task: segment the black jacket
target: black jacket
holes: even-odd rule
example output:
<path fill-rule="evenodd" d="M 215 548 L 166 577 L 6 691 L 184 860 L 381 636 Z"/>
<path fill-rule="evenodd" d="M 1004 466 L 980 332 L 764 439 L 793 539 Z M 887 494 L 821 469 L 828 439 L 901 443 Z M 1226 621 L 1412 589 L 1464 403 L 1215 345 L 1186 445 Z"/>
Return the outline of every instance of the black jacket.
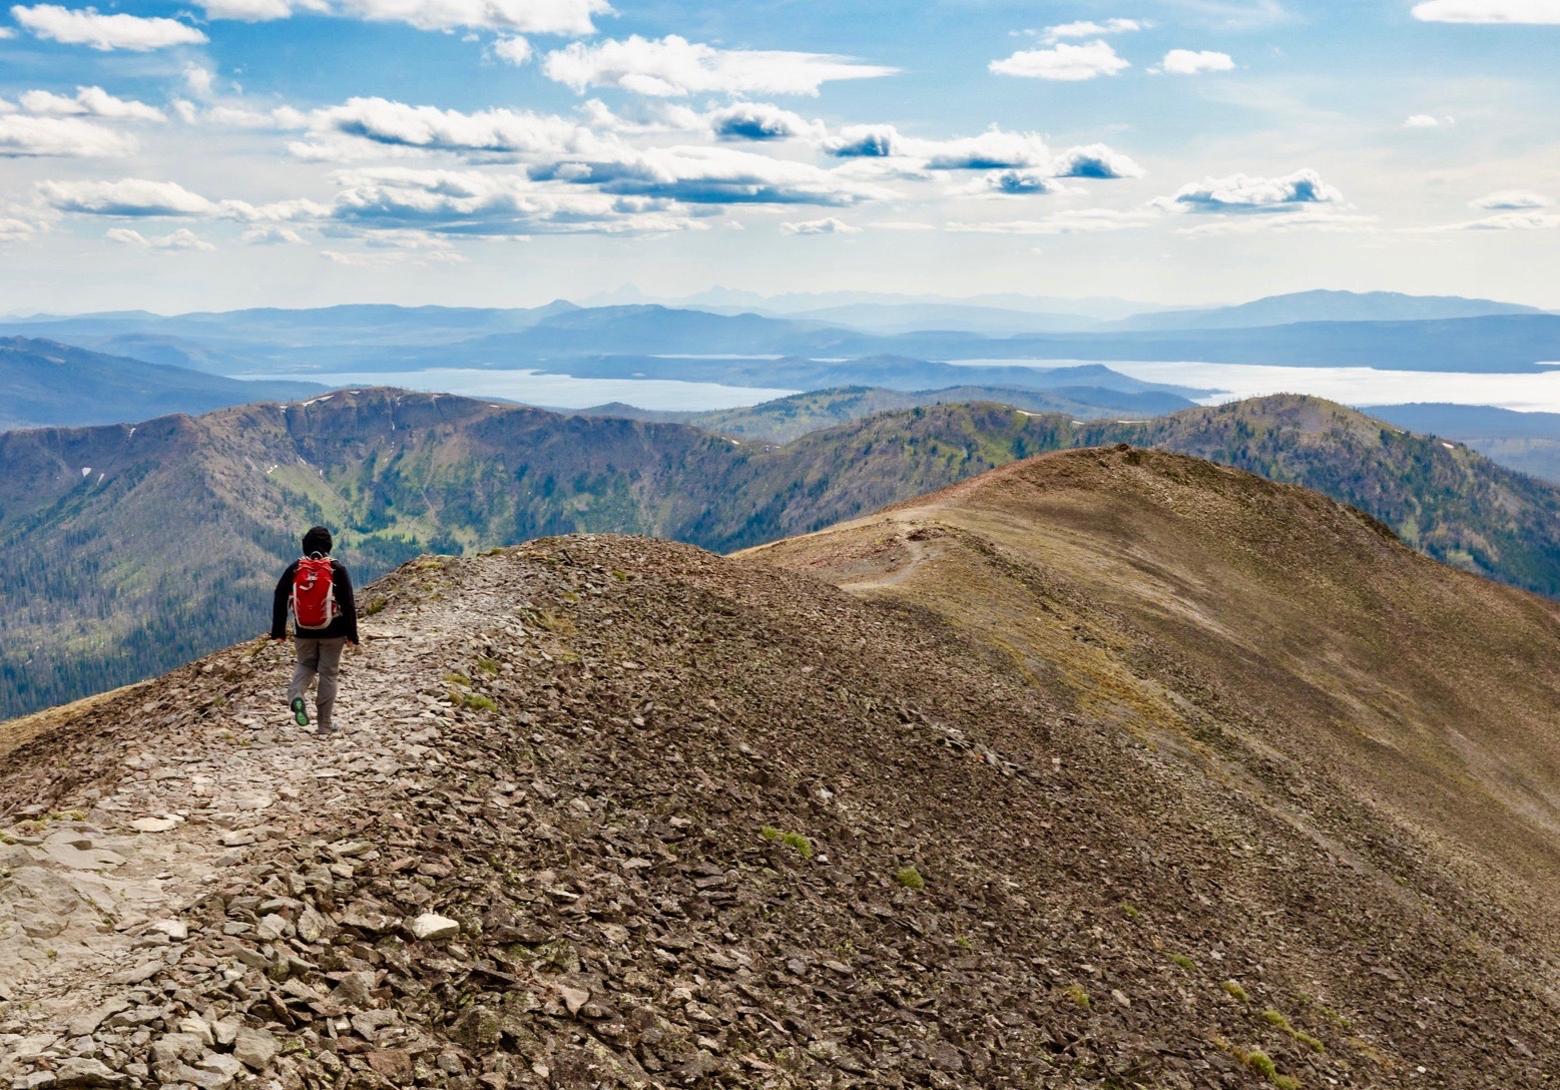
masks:
<path fill-rule="evenodd" d="M 307 630 L 296 634 L 306 638 L 324 639 L 344 637 L 353 644 L 358 643 L 357 621 L 352 586 L 346 566 L 333 559 L 332 589 L 338 612 L 337 616 L 326 628 L 319 630 Z M 296 560 L 283 572 L 274 593 L 271 633 L 273 639 L 285 638 L 291 596 L 297 564 Z"/>

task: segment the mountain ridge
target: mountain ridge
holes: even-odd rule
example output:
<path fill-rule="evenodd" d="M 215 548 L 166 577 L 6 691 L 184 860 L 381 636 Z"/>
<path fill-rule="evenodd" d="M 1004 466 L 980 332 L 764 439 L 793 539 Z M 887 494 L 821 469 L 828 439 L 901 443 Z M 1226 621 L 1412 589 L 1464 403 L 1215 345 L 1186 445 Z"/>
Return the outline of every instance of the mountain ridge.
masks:
<path fill-rule="evenodd" d="M 649 539 L 591 535 L 547 539 L 477 557 L 419 557 L 368 589 L 362 658 L 347 662 L 337 736 L 318 740 L 289 727 L 277 704 L 288 656 L 262 641 L 233 647 L 133 690 L 64 710 L 0 762 L 1 859 L 18 880 L 0 958 L 0 1074 L 200 1082 L 211 1071 L 299 1090 L 326 1080 L 380 1085 L 835 1090 L 924 1086 L 1403 1086 L 1422 1068 L 1447 1086 L 1543 1085 L 1560 1053 L 1560 999 L 1555 994 L 1555 840 L 1532 836 L 1554 813 L 1559 741 L 1529 727 L 1560 708 L 1547 656 L 1560 638 L 1560 606 L 1434 565 L 1337 502 L 1195 459 L 1128 448 L 1093 448 L 1041 456 L 892 511 L 732 559 Z M 1514 833 L 1483 868 L 1465 819 L 1500 782 L 1550 791 L 1527 817 L 1509 800 L 1488 815 L 1487 838 Z M 1474 707 L 1451 762 L 1439 767 L 1445 730 L 1420 741 L 1424 708 Z M 1364 745 L 1389 759 L 1398 781 L 1375 784 L 1342 765 Z M 1397 807 L 1426 777 L 1457 809 Z M 50 896 L 91 874 L 98 898 L 50 910 Z M 1253 640 L 1221 684 L 1207 670 L 1239 640 Z M 1342 720 L 1312 713 L 1359 687 Z M 1263 607 L 1273 583 L 1294 587 L 1293 604 Z M 1512 770 L 1482 763 L 1520 741 Z M 1470 704 L 1504 683 L 1497 705 Z"/>
<path fill-rule="evenodd" d="M 1560 491 L 1494 465 L 1467 448 L 1404 434 L 1314 398 L 1268 399 L 1135 423 L 1091 422 L 988 403 L 929 406 L 852 421 L 777 446 L 733 440 L 681 424 L 564 415 L 464 398 L 367 389 L 332 393 L 299 405 L 250 405 L 198 418 L 168 418 L 131 426 L 0 434 L 0 599 L 14 638 L 0 657 L 0 705 L 11 714 L 144 677 L 265 627 L 270 581 L 297 549 L 294 528 L 322 522 L 335 530 L 341 557 L 367 578 L 424 551 L 458 554 L 563 531 L 615 531 L 672 537 L 722 551 L 807 532 L 1046 450 L 1125 441 L 1178 447 L 1326 490 L 1382 518 L 1418 546 L 1454 563 L 1552 594 L 1560 584 Z M 210 578 L 189 587 L 185 555 L 197 556 Z"/>
<path fill-rule="evenodd" d="M 170 412 L 201 412 L 268 398 L 287 399 L 326 389 L 309 381 L 246 381 L 118 356 L 110 356 L 43 339 L 0 336 L 0 386 L 7 396 L 0 404 L 0 431 L 8 428 L 106 424 L 142 419 Z"/>

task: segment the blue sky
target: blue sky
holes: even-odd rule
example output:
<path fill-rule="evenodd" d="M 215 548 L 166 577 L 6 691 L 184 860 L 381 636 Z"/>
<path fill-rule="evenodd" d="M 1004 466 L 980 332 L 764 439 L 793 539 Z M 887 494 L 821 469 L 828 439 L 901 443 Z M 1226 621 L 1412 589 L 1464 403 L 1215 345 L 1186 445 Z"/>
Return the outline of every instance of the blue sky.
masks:
<path fill-rule="evenodd" d="M 955 296 L 1005 292 L 1198 304 L 1315 287 L 1479 294 L 1560 308 L 1555 242 L 1560 241 L 1560 0 L 1140 0 L 1134 3 L 872 2 L 597 0 L 203 0 L 199 4 L 16 4 L 0 15 L 0 310 L 189 309 L 366 301 L 519 306 L 632 286 L 670 297 L 718 286 L 761 292 L 860 290 Z"/>

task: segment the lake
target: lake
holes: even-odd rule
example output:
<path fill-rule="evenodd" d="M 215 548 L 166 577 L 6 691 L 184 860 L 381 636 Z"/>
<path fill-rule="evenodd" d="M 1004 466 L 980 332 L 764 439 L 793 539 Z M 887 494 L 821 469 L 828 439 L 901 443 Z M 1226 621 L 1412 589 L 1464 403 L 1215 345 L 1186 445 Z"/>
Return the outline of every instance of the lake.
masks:
<path fill-rule="evenodd" d="M 254 374 L 239 376 L 248 379 L 286 379 L 318 382 L 333 387 L 391 386 L 421 391 L 447 393 L 477 398 L 497 398 L 545 408 L 580 409 L 618 401 L 648 410 L 704 411 L 745 406 L 790 395 L 797 390 L 730 386 L 715 383 L 652 379 L 575 378 L 567 375 L 543 374 L 533 370 L 507 370 L 468 368 L 436 368 L 412 371 L 291 373 L 284 376 Z"/>
<path fill-rule="evenodd" d="M 1106 367 L 1144 381 L 1217 389 L 1220 393 L 1199 399 L 1205 405 L 1279 393 L 1309 394 L 1356 406 L 1422 402 L 1442 402 L 1473 405 L 1491 405 L 1514 410 L 1560 412 L 1560 369 L 1538 373 L 1473 373 L 1382 370 L 1366 367 L 1310 367 L 1191 362 L 1141 361 L 1124 362 L 1112 361 Z M 1004 364 L 1050 368 L 1076 365 L 1084 361 L 1060 360 L 970 360 L 949 361 L 962 365 Z"/>

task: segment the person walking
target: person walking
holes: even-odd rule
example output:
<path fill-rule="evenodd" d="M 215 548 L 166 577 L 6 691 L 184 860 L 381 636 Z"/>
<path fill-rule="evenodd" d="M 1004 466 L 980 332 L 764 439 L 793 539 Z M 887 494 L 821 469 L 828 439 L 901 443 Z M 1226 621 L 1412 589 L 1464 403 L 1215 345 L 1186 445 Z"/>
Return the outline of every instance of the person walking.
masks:
<path fill-rule="evenodd" d="M 305 695 L 311 682 L 319 678 L 315 702 L 317 733 L 323 735 L 335 731 L 332 714 L 338 686 L 339 666 L 345 644 L 358 645 L 357 617 L 348 568 L 330 556 L 333 543 L 329 530 L 315 525 L 302 538 L 302 556 L 287 567 L 278 582 L 274 593 L 271 632 L 272 641 L 285 641 L 288 614 L 292 615 L 296 649 L 296 663 L 286 697 L 298 726 L 310 725 Z"/>

